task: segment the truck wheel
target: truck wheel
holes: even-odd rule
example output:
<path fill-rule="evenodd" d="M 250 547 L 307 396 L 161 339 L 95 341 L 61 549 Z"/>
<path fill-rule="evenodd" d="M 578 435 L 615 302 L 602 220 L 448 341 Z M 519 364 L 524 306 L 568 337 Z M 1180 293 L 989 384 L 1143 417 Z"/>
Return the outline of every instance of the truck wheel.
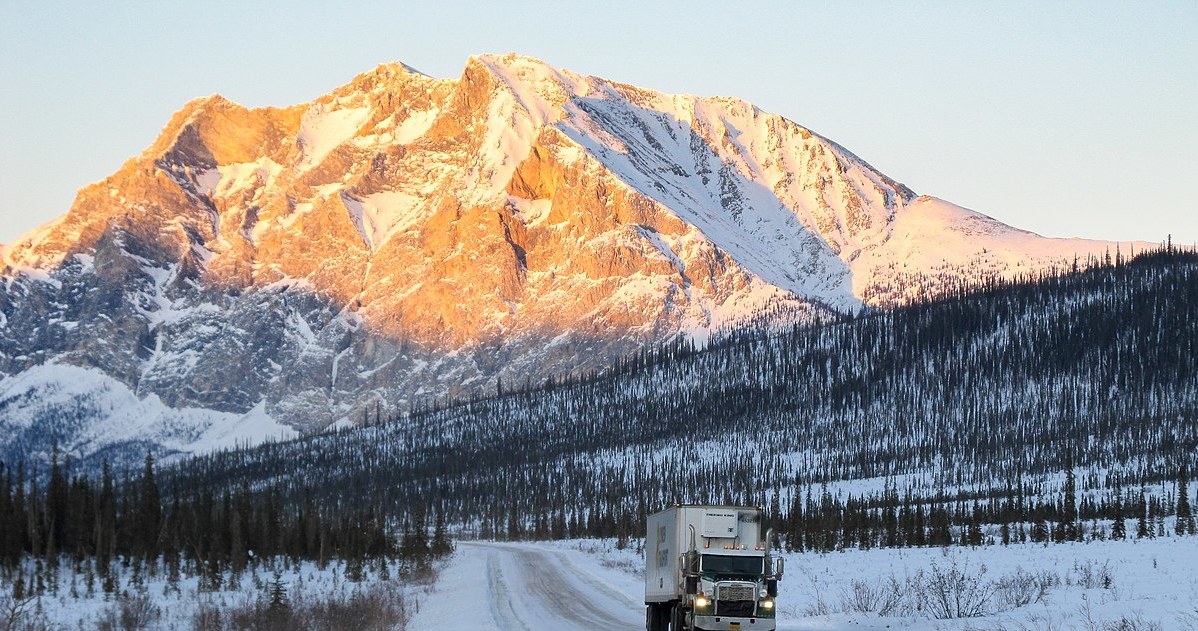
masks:
<path fill-rule="evenodd" d="M 676 604 L 673 608 L 671 618 L 671 622 L 670 631 L 685 631 L 686 627 L 685 623 L 686 613 L 681 604 Z"/>
<path fill-rule="evenodd" d="M 662 631 L 666 631 L 670 630 L 671 619 L 672 615 L 672 608 L 665 605 L 659 604 L 658 614 L 659 618 L 659 626 Z"/>
<path fill-rule="evenodd" d="M 646 607 L 646 614 L 647 618 L 646 627 L 647 631 L 667 631 L 662 628 L 662 617 L 659 611 L 659 606 L 655 604 L 651 604 Z"/>

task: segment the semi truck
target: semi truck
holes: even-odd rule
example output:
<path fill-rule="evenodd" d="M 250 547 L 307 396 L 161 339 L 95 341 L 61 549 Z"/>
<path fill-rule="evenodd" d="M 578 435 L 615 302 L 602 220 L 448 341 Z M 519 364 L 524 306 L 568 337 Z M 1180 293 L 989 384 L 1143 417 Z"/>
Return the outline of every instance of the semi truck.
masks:
<path fill-rule="evenodd" d="M 676 505 L 648 516 L 645 544 L 645 594 L 647 631 L 770 631 L 775 630 L 777 586 L 783 575 L 784 559 L 772 557 L 769 547 L 772 532 L 763 532 L 763 510 L 759 507 L 696 505 Z"/>

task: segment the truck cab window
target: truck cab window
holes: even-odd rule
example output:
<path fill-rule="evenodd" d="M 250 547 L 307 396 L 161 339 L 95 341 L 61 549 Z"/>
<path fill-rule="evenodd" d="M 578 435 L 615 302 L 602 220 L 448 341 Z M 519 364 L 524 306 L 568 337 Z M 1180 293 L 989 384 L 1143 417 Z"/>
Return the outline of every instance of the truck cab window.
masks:
<path fill-rule="evenodd" d="M 701 572 L 726 575 L 760 575 L 764 572 L 762 558 L 756 557 L 704 554 L 702 558 Z"/>

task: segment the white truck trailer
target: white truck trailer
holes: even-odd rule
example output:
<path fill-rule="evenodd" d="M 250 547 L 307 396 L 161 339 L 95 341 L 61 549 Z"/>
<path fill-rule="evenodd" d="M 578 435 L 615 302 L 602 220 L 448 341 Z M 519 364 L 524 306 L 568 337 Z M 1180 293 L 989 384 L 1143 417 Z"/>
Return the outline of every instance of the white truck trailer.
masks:
<path fill-rule="evenodd" d="M 783 559 L 773 559 L 769 549 L 770 532 L 763 533 L 763 510 L 758 507 L 691 505 L 676 505 L 648 517 L 645 545 L 645 600 L 647 608 L 647 631 L 773 631 L 775 627 L 777 584 L 783 573 Z"/>

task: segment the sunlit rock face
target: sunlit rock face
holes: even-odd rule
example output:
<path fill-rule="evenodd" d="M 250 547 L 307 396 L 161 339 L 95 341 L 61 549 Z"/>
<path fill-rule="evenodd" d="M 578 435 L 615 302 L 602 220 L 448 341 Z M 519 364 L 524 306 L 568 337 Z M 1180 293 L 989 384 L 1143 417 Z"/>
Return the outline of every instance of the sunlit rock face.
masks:
<path fill-rule="evenodd" d="M 67 215 L 4 249 L 0 315 L 0 371 L 9 377 L 0 399 L 3 422 L 35 439 L 47 427 L 83 453 L 136 437 L 182 452 L 210 447 L 212 428 L 257 423 L 246 442 L 289 428 L 305 431 L 405 411 L 410 405 L 604 367 L 642 345 L 684 336 L 701 341 L 719 330 L 810 321 L 863 305 L 898 305 L 965 282 L 1029 272 L 1107 250 L 1112 244 L 1042 238 L 934 198 L 920 197 L 826 138 L 741 100 L 664 94 L 552 67 L 535 59 L 510 55 L 473 57 L 458 79 L 434 79 L 400 64 L 383 65 L 311 103 L 287 108 L 248 109 L 217 96 L 192 101 L 173 117 L 154 144 L 109 178 L 83 188 Z M 114 415 L 77 405 L 119 391 L 124 402 L 154 400 L 157 409 L 194 411 L 183 419 L 148 410 L 149 428 L 126 424 L 120 441 L 78 428 L 113 422 Z M 70 378 L 92 384 L 49 408 L 31 403 L 66 391 L 53 371 L 16 377 L 45 364 L 84 368 Z M 85 418 L 66 422 L 73 403 Z"/>

